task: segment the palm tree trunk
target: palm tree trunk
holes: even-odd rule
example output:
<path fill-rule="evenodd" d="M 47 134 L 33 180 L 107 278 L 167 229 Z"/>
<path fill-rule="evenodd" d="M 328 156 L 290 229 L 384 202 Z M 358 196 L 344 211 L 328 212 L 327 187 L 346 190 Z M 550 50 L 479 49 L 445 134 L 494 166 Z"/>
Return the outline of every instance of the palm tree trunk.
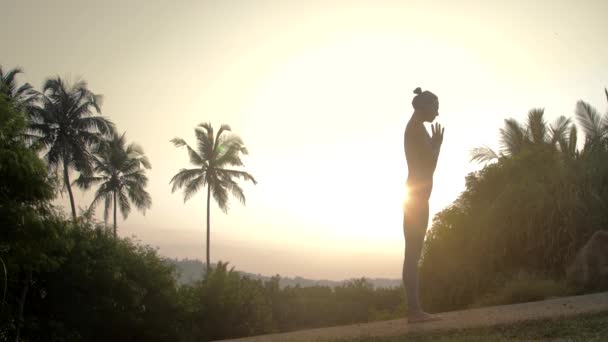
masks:
<path fill-rule="evenodd" d="M 113 225 L 113 230 L 115 240 L 117 237 L 117 208 L 116 191 L 114 191 L 113 194 L 113 210 L 114 208 L 113 217 L 113 221 L 114 219 Z"/>
<path fill-rule="evenodd" d="M 76 220 L 76 212 L 74 198 L 71 187 L 70 183 L 68 165 L 67 161 L 64 159 L 63 165 L 64 177 L 64 182 L 68 192 L 69 196 L 72 213 L 74 223 Z"/>
<path fill-rule="evenodd" d="M 207 225 L 206 246 L 206 274 L 208 277 L 210 270 L 210 201 L 211 187 L 208 183 L 207 209 Z"/>

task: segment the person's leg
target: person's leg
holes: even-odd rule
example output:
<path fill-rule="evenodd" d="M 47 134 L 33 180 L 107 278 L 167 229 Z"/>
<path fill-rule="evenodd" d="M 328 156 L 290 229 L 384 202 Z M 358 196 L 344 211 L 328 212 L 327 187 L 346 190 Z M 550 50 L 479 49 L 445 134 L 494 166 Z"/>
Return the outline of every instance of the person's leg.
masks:
<path fill-rule="evenodd" d="M 403 268 L 403 281 L 406 292 L 408 307 L 408 320 L 411 322 L 418 322 L 432 320 L 437 318 L 426 313 L 421 309 L 419 301 L 419 286 L 418 267 L 429 218 L 429 208 L 428 201 L 414 201 L 418 203 L 412 203 L 405 208 L 404 221 L 405 253 Z"/>

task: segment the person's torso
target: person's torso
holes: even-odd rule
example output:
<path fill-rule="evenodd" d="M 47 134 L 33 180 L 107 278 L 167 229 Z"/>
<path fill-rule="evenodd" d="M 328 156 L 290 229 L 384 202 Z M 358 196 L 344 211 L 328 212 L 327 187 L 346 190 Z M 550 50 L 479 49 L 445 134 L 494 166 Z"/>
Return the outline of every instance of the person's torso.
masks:
<path fill-rule="evenodd" d="M 408 167 L 408 173 L 407 184 L 410 197 L 429 197 L 433 186 L 434 160 L 431 137 L 422 123 L 414 120 L 410 120 L 407 125 L 404 136 L 404 146 L 406 159 Z"/>

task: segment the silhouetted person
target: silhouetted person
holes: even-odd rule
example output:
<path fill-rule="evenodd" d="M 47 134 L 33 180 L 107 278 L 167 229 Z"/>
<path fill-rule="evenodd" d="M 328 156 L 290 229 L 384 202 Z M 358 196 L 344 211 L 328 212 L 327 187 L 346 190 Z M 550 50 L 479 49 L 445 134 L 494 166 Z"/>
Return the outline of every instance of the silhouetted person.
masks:
<path fill-rule="evenodd" d="M 408 170 L 407 186 L 408 190 L 408 198 L 405 204 L 403 226 L 405 242 L 405 255 L 403 269 L 403 279 L 408 305 L 408 321 L 413 323 L 439 319 L 439 318 L 426 313 L 421 309 L 419 301 L 419 294 L 418 265 L 429 219 L 429 200 L 433 185 L 433 176 L 436 166 L 443 138 L 444 129 L 438 124 L 431 125 L 432 135 L 431 137 L 424 126 L 424 122 L 432 122 L 438 115 L 439 102 L 436 95 L 428 91 L 422 92 L 419 87 L 413 91 L 416 95 L 412 102 L 414 112 L 407 125 L 404 136 L 404 144 Z"/>

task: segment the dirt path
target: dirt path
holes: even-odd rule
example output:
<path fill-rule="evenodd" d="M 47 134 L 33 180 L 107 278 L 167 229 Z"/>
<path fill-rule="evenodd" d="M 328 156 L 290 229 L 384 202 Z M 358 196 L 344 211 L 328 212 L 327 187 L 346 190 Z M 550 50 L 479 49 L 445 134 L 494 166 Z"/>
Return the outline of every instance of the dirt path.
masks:
<path fill-rule="evenodd" d="M 230 341 L 256 341 L 260 342 L 289 341 L 321 341 L 338 338 L 350 338 L 364 336 L 398 336 L 413 332 L 418 332 L 469 328 L 510 323 L 527 320 L 562 317 L 586 313 L 608 311 L 608 292 L 594 294 L 560 298 L 542 301 L 449 312 L 439 314 L 443 319 L 439 321 L 424 323 L 408 324 L 406 319 L 402 319 L 316 329 L 298 331 L 286 333 L 266 335 L 237 339 Z"/>

